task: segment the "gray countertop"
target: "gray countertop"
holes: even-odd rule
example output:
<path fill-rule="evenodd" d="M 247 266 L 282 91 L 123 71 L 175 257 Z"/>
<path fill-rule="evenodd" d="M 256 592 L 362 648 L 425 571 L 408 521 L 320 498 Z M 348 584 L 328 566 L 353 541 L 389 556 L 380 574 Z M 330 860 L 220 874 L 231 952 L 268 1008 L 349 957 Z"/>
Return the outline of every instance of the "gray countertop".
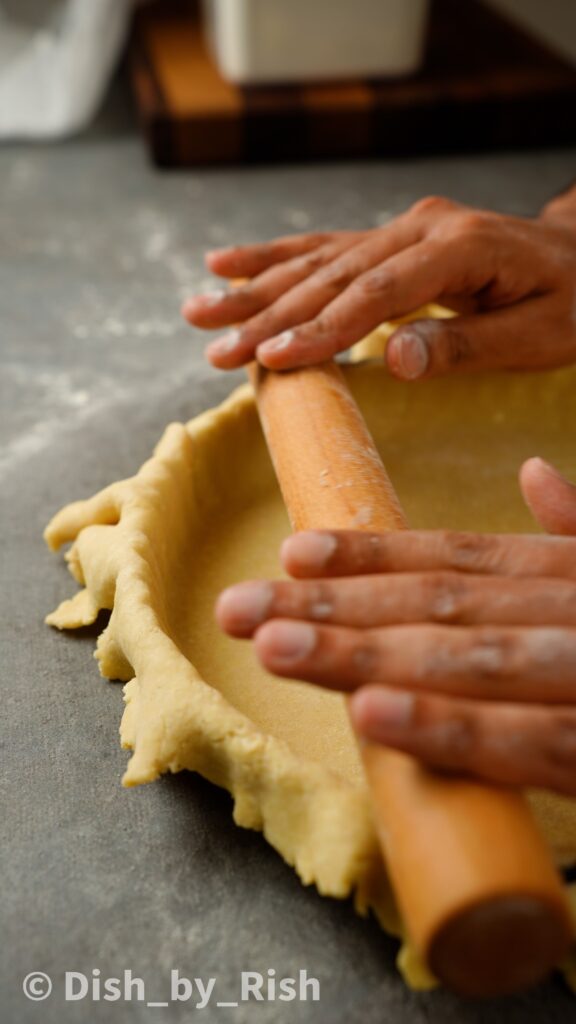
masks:
<path fill-rule="evenodd" d="M 234 827 L 229 796 L 186 772 L 129 792 L 119 787 L 126 756 L 118 747 L 121 688 L 101 681 L 92 658 L 94 630 L 70 638 L 45 628 L 42 617 L 73 589 L 63 563 L 45 550 L 40 534 L 49 516 L 63 504 L 136 471 L 170 419 L 186 419 L 224 397 L 234 382 L 203 363 L 201 338 L 180 321 L 180 300 L 206 281 L 201 255 L 207 247 L 313 227 L 376 225 L 427 192 L 527 215 L 572 178 L 575 154 L 564 151 L 401 162 L 303 166 L 162 174 L 151 170 L 130 119 L 114 110 L 83 138 L 61 145 L 4 147 L 0 152 L 1 451 L 2 555 L 3 794 L 2 1020 L 9 1024 L 117 1021 L 232 1021 L 413 1024 L 563 1022 L 576 1016 L 576 1001 L 558 979 L 523 997 L 482 1004 L 461 1001 L 446 993 L 410 994 L 394 969 L 395 944 L 371 922 L 356 918 L 349 905 L 320 898 L 314 889 L 306 889 L 260 836 Z M 304 969 L 321 981 L 321 1002 L 263 1003 L 216 1009 L 215 999 L 234 999 L 240 971 L 274 969 L 280 977 Z M 77 970 L 92 980 L 94 968 L 109 978 L 129 969 L 146 983 L 146 1001 L 64 1001 L 63 972 Z M 189 977 L 217 976 L 217 994 L 203 1012 L 182 1001 L 160 1009 L 145 1002 L 166 1000 L 172 968 Z M 55 984 L 50 998 L 37 1003 L 24 998 L 21 980 L 31 971 L 47 972 Z"/>

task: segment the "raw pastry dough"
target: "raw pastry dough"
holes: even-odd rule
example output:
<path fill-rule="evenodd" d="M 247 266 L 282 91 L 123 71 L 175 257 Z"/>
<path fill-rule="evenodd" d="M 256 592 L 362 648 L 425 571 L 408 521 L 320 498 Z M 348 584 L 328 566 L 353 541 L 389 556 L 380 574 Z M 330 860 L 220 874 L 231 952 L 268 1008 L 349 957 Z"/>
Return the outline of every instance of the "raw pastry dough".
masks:
<path fill-rule="evenodd" d="M 47 617 L 47 623 L 64 630 L 92 623 L 102 607 L 113 611 L 108 625 L 98 640 L 96 656 L 103 676 L 127 681 L 121 732 L 122 745 L 133 751 L 123 782 L 129 786 L 150 781 L 167 771 L 194 770 L 233 793 L 235 822 L 261 831 L 306 884 L 315 883 L 320 893 L 341 898 L 353 894 L 358 911 L 373 908 L 386 930 L 401 932 L 372 826 L 367 793 L 341 696 L 304 684 L 275 680 L 258 667 L 249 643 L 230 640 L 216 630 L 213 603 L 221 588 L 241 579 L 279 575 L 278 547 L 289 528 L 260 429 L 250 388 L 246 384 L 219 407 L 187 423 L 169 425 L 153 456 L 137 474 L 59 512 L 45 531 L 50 548 L 74 541 L 67 557 L 73 576 L 85 588 Z M 487 376 L 404 384 L 391 380 L 380 363 L 347 368 L 348 382 L 365 415 L 413 527 L 530 531 L 534 526 L 517 490 L 516 471 L 522 459 L 536 453 L 554 460 L 565 472 L 576 472 L 576 370 L 536 375 Z M 534 794 L 534 806 L 561 863 L 576 862 L 576 801 Z M 422 987 L 432 982 L 408 946 L 400 953 L 400 965 L 412 984 Z M 369 344 L 382 347 L 382 334 Z"/>

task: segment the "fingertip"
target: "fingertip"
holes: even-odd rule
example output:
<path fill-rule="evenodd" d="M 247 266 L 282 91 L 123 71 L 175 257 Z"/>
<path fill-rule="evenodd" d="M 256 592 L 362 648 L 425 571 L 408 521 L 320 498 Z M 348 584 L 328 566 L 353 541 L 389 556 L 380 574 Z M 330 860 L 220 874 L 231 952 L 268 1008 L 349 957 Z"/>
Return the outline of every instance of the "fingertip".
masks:
<path fill-rule="evenodd" d="M 207 268 L 211 271 L 217 274 L 219 273 L 219 268 L 222 268 L 230 257 L 233 250 L 226 248 L 224 249 L 220 249 L 208 250 L 204 256 L 204 261 Z"/>
<path fill-rule="evenodd" d="M 211 343 L 205 347 L 204 352 L 205 358 L 210 365 L 217 369 L 226 369 L 225 360 L 216 348 Z"/>
<path fill-rule="evenodd" d="M 257 629 L 254 636 L 255 649 L 261 663 L 269 670 L 281 675 L 289 674 L 303 665 L 315 649 L 317 641 L 317 633 L 315 627 L 308 623 L 291 620 L 277 619 L 266 622 Z"/>
<path fill-rule="evenodd" d="M 224 354 L 212 349 L 210 345 L 205 348 L 204 354 L 206 359 L 213 368 L 224 371 L 232 371 L 244 364 L 235 360 L 233 356 Z"/>
<path fill-rule="evenodd" d="M 410 691 L 393 689 L 385 686 L 374 685 L 362 688 L 354 693 L 350 699 L 350 716 L 354 729 L 366 740 L 377 742 L 389 742 L 397 734 L 402 734 L 411 723 L 413 718 L 415 696 Z"/>
<path fill-rule="evenodd" d="M 220 593 L 215 601 L 214 612 L 216 621 L 220 628 L 225 632 L 229 632 L 232 623 L 234 618 L 235 596 L 233 587 L 229 587 Z"/>
<path fill-rule="evenodd" d="M 256 353 L 256 358 L 261 365 L 268 369 L 276 370 L 288 368 L 294 364 L 294 350 L 295 332 L 292 330 L 286 330 L 276 338 L 268 340 L 257 346 Z"/>
<path fill-rule="evenodd" d="M 272 585 L 267 581 L 256 581 L 243 582 L 225 589 L 216 600 L 215 613 L 218 624 L 225 632 L 238 637 L 249 637 L 264 622 L 271 606 L 274 594 Z"/>
<path fill-rule="evenodd" d="M 246 349 L 239 331 L 233 330 L 211 342 L 205 349 L 205 357 L 215 368 L 226 370 L 236 369 L 248 362 L 251 357 L 251 351 Z"/>
<path fill-rule="evenodd" d="M 195 306 L 194 305 L 194 299 L 188 299 L 183 302 L 180 310 L 181 316 L 189 323 L 193 324 L 193 319 L 192 319 Z"/>
<path fill-rule="evenodd" d="M 521 477 L 531 478 L 545 474 L 550 474 L 565 483 L 570 483 L 560 472 L 555 466 L 546 460 L 539 456 L 534 456 L 526 460 L 521 467 L 520 471 Z"/>
<path fill-rule="evenodd" d="M 292 555 L 293 541 L 293 537 L 289 536 L 282 541 L 280 548 L 280 562 L 285 571 L 291 575 L 295 575 L 294 570 L 297 566 L 297 561 L 294 560 Z"/>
<path fill-rule="evenodd" d="M 532 509 L 533 503 L 538 501 L 547 483 L 571 486 L 568 480 L 550 463 L 538 456 L 528 458 L 522 465 L 519 472 L 520 487 L 528 506 Z"/>
<path fill-rule="evenodd" d="M 290 575 L 298 577 L 312 576 L 324 571 L 336 551 L 338 544 L 337 538 L 329 532 L 317 531 L 303 531 L 285 539 L 281 546 L 281 559 L 283 566 Z"/>
<path fill-rule="evenodd" d="M 576 486 L 572 483 L 552 465 L 540 457 L 534 457 L 527 460 L 520 469 L 519 478 L 521 491 L 527 506 L 537 521 L 548 533 L 572 536 L 576 535 Z"/>
<path fill-rule="evenodd" d="M 355 732 L 360 736 L 364 737 L 365 731 L 370 720 L 371 699 L 371 687 L 362 687 L 351 695 L 348 702 L 348 708 L 351 721 Z"/>
<path fill-rule="evenodd" d="M 430 353 L 427 343 L 416 328 L 401 328 L 394 333 L 388 343 L 385 353 L 386 364 L 391 374 L 397 378 L 406 381 L 416 380 L 423 377 L 429 368 L 430 362 Z"/>

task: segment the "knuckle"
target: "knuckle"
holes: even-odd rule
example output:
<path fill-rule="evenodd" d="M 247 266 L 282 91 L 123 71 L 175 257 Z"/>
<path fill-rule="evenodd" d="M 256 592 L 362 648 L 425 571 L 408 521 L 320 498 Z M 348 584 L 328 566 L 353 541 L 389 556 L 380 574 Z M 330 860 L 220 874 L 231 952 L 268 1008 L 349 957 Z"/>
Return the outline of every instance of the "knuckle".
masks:
<path fill-rule="evenodd" d="M 422 725 L 428 737 L 430 753 L 433 760 L 440 764 L 449 764 L 463 768 L 476 767 L 482 746 L 481 725 L 476 716 L 468 710 L 451 709 L 440 717 L 430 721 L 427 709 L 427 698 L 415 698 L 415 708 L 417 724 Z"/>
<path fill-rule="evenodd" d="M 409 212 L 415 215 L 441 213 L 454 209 L 456 205 L 453 201 L 445 197 L 436 195 L 432 195 L 423 198 L 414 203 L 411 207 Z"/>
<path fill-rule="evenodd" d="M 443 623 L 456 623 L 461 620 L 463 612 L 463 603 L 466 587 L 455 573 L 443 572 L 435 572 L 424 578 L 422 584 L 425 592 L 424 597 L 431 621 Z"/>
<path fill-rule="evenodd" d="M 377 678 L 378 674 L 378 667 L 380 659 L 380 650 L 376 641 L 368 635 L 361 640 L 357 641 L 353 649 L 351 659 L 351 665 L 355 676 L 364 680 L 369 680 Z"/>
<path fill-rule="evenodd" d="M 317 282 L 338 292 L 349 286 L 357 278 L 357 270 L 349 265 L 344 264 L 338 261 L 335 261 L 323 267 L 319 272 L 317 276 Z"/>
<path fill-rule="evenodd" d="M 478 751 L 481 745 L 479 724 L 472 714 L 461 712 L 452 714 L 447 722 L 446 739 L 446 746 L 455 756 L 460 764 L 467 766 L 476 762 Z"/>
<path fill-rule="evenodd" d="M 460 236 L 482 235 L 490 225 L 491 219 L 489 215 L 481 211 L 472 210 L 460 213 L 455 219 L 454 230 Z"/>
<path fill-rule="evenodd" d="M 385 296 L 388 298 L 392 298 L 395 288 L 395 283 L 394 278 L 387 267 L 382 266 L 361 275 L 356 281 L 356 285 L 361 295 L 372 298 L 376 293 L 380 297 Z"/>
<path fill-rule="evenodd" d="M 297 257 L 296 256 L 292 264 L 294 269 L 303 271 L 305 273 L 310 273 L 315 271 L 322 267 L 326 258 L 324 252 L 318 248 L 313 251 Z"/>
<path fill-rule="evenodd" d="M 375 566 L 380 568 L 386 564 L 389 551 L 388 536 L 384 534 L 371 534 L 359 532 L 351 535 L 350 542 L 351 563 L 357 573 L 370 572 Z"/>
<path fill-rule="evenodd" d="M 330 618 L 334 610 L 334 600 L 333 589 L 329 583 L 320 581 L 312 583 L 307 589 L 306 609 L 311 618 L 318 620 L 325 620 Z"/>
<path fill-rule="evenodd" d="M 475 677 L 486 682 L 493 680 L 499 680 L 503 676 L 509 677 L 517 675 L 521 667 L 522 661 L 515 638 L 489 629 L 478 630 L 478 634 L 467 658 L 468 665 Z"/>
<path fill-rule="evenodd" d="M 327 336 L 329 337 L 337 331 L 340 325 L 336 316 L 322 312 L 313 322 L 313 332 L 314 336 L 322 338 Z"/>
<path fill-rule="evenodd" d="M 446 554 L 449 567 L 459 571 L 477 571 L 481 572 L 493 569 L 497 561 L 497 550 L 495 542 L 489 534 L 470 533 L 458 531 L 454 532 L 446 531 L 442 539 Z"/>

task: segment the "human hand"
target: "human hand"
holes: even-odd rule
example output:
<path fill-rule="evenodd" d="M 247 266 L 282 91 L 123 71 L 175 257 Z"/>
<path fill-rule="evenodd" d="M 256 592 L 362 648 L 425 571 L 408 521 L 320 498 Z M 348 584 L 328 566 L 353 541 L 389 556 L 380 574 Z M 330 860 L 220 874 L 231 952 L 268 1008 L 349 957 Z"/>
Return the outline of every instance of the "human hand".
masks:
<path fill-rule="evenodd" d="M 271 243 L 220 250 L 207 254 L 208 267 L 221 277 L 249 279 L 242 286 L 229 292 L 221 290 L 191 298 L 182 309 L 186 318 L 200 328 L 217 329 L 234 324 L 242 324 L 207 347 L 207 357 L 219 369 L 234 369 L 255 358 L 264 366 L 277 370 L 320 362 L 349 347 L 384 321 L 407 315 L 424 304 L 437 301 L 466 313 L 449 320 L 422 319 L 399 327 L 388 342 L 385 358 L 391 374 L 407 380 L 460 371 L 496 369 L 536 370 L 568 364 L 576 360 L 576 222 L 564 214 L 576 201 L 552 202 L 538 219 L 530 220 L 474 209 L 434 196 L 423 200 L 385 226 L 365 231 L 299 235 L 277 239 Z"/>
<path fill-rule="evenodd" d="M 281 558 L 293 581 L 252 581 L 227 589 L 217 603 L 219 625 L 233 636 L 253 639 L 259 660 L 270 672 L 351 693 L 350 712 L 358 736 L 408 753 L 437 768 L 467 773 L 505 785 L 544 787 L 576 796 L 576 488 L 540 459 L 530 459 L 521 470 L 521 488 L 540 524 L 558 536 L 469 534 L 419 531 L 372 535 L 360 532 L 312 532 L 296 534 L 284 542 Z"/>

